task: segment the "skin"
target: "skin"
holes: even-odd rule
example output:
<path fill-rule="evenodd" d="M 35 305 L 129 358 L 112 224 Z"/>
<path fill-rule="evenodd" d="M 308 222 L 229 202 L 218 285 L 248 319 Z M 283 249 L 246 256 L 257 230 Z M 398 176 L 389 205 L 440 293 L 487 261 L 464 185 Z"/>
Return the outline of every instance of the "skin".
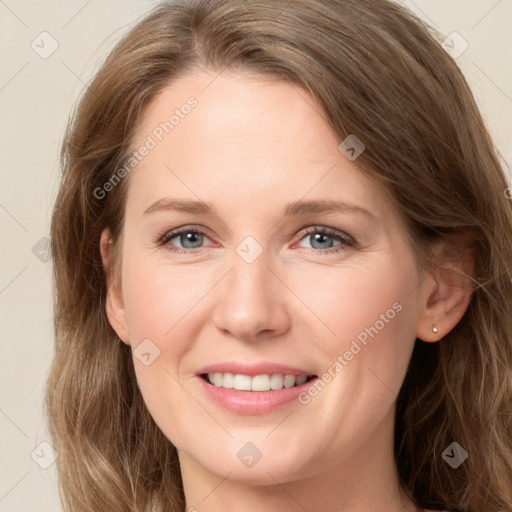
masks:
<path fill-rule="evenodd" d="M 294 85 L 246 75 L 198 70 L 171 83 L 149 104 L 138 127 L 134 148 L 140 147 L 154 128 L 193 95 L 199 104 L 131 171 L 122 242 L 122 280 L 109 287 L 107 310 L 111 324 L 123 342 L 135 348 L 147 338 L 159 348 L 161 354 L 147 367 L 134 355 L 136 377 L 150 413 L 167 438 L 178 448 L 188 511 L 326 511 L 349 512 L 417 510 L 400 491 L 392 449 L 395 405 L 416 338 L 435 343 L 459 322 L 471 298 L 461 287 L 455 272 L 444 271 L 421 276 L 405 239 L 403 223 L 379 185 L 363 174 L 342 153 L 319 108 L 308 93 Z M 220 408 L 203 393 L 195 374 L 203 365 L 231 360 L 249 363 L 271 361 L 325 373 L 365 327 L 371 326 L 397 301 L 403 308 L 306 406 L 295 401 L 264 415 L 240 415 Z M 342 200 L 368 210 L 374 218 L 352 211 L 284 218 L 285 205 L 298 200 Z M 163 196 L 211 202 L 215 214 L 195 214 L 164 210 L 142 213 Z M 355 244 L 333 254 L 342 242 L 330 236 L 318 242 L 303 230 L 308 226 L 329 227 L 354 238 Z M 206 229 L 210 234 L 188 243 L 185 237 L 175 237 L 165 246 L 157 245 L 160 235 L 183 226 Z M 235 250 L 247 236 L 252 236 L 264 251 L 249 265 Z M 249 441 L 261 451 L 263 457 L 249 469 L 235 455 Z M 100 240 L 106 272 L 113 261 L 107 229 Z M 190 253 L 177 255 L 166 248 L 170 245 Z"/>

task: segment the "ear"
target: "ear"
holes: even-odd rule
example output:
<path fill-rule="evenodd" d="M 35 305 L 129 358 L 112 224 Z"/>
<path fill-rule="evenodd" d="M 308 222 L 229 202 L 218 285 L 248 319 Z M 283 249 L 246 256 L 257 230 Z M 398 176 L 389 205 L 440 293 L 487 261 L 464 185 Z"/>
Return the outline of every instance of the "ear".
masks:
<path fill-rule="evenodd" d="M 447 264 L 439 267 L 429 275 L 423 283 L 423 288 L 421 296 L 422 306 L 418 319 L 416 337 L 426 342 L 435 342 L 440 340 L 456 326 L 468 308 L 472 293 L 471 278 L 474 273 L 474 252 L 471 247 L 449 251 L 448 255 L 444 255 L 445 249 L 444 245 L 439 255 L 439 260 L 445 259 Z M 434 325 L 438 332 L 433 332 Z"/>
<path fill-rule="evenodd" d="M 120 276 L 116 275 L 114 262 L 113 243 L 109 229 L 105 228 L 102 232 L 100 242 L 100 248 L 103 265 L 104 273 L 106 277 L 107 288 L 106 305 L 106 310 L 109 321 L 112 327 L 123 342 L 130 346 L 129 334 L 123 300 Z"/>

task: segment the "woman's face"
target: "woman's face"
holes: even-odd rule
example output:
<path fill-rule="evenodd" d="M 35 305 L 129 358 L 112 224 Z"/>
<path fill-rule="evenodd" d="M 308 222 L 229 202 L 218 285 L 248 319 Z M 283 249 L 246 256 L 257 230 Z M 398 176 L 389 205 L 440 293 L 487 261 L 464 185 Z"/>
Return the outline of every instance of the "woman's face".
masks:
<path fill-rule="evenodd" d="M 256 483 L 283 482 L 341 468 L 354 469 L 391 455 L 394 407 L 420 326 L 424 324 L 428 280 L 421 280 L 405 238 L 404 227 L 380 186 L 357 170 L 353 152 L 343 153 L 310 94 L 285 82 L 269 83 L 249 75 L 197 73 L 172 82 L 146 109 L 134 145 L 142 160 L 130 174 L 122 248 L 122 287 L 110 290 L 110 320 L 124 342 L 131 345 L 138 383 L 150 413 L 167 438 L 177 447 L 182 462 L 214 474 Z M 209 372 L 215 384 L 207 382 Z"/>

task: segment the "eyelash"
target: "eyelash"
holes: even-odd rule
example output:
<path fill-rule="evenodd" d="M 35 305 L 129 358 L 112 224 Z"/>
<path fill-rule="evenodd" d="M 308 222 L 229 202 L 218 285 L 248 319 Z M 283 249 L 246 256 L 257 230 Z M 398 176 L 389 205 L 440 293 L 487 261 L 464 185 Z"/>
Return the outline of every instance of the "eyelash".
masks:
<path fill-rule="evenodd" d="M 332 254 L 340 253 L 355 245 L 355 240 L 348 235 L 327 227 L 322 227 L 313 226 L 306 228 L 299 241 L 314 233 L 318 233 L 324 235 L 334 238 L 341 243 L 334 248 L 325 250 L 312 248 L 309 249 L 317 253 Z M 186 226 L 170 232 L 166 232 L 160 236 L 157 243 L 159 247 L 163 247 L 172 252 L 182 254 L 194 254 L 203 248 L 189 249 L 182 249 L 168 244 L 171 240 L 184 233 L 190 233 L 199 234 L 208 237 L 209 233 L 202 229 L 193 228 Z"/>

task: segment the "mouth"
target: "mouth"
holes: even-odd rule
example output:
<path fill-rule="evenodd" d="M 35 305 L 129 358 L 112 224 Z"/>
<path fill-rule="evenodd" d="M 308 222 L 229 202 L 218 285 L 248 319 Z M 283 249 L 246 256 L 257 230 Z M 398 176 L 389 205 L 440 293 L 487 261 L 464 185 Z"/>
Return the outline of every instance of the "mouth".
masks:
<path fill-rule="evenodd" d="M 305 374 L 297 375 L 278 373 L 254 375 L 215 372 L 213 373 L 206 373 L 200 374 L 200 377 L 211 386 L 238 391 L 266 392 L 271 391 L 278 391 L 285 388 L 296 388 L 305 384 L 318 377 L 315 375 L 309 375 Z"/>
<path fill-rule="evenodd" d="M 307 392 L 307 388 L 316 384 L 318 378 L 311 367 L 292 366 L 270 361 L 264 361 L 249 363 L 241 361 L 228 361 L 219 363 L 214 363 L 199 369 L 196 375 L 196 380 L 202 393 L 214 404 L 231 413 L 246 415 L 260 415 L 273 412 L 279 408 L 292 405 L 302 393 Z"/>
<path fill-rule="evenodd" d="M 319 377 L 315 375 L 303 374 L 277 373 L 265 374 L 259 373 L 252 375 L 223 372 L 201 373 L 197 375 L 197 380 L 205 396 L 215 404 L 225 410 L 238 415 L 250 415 L 259 416 L 270 413 L 282 407 L 293 404 L 301 394 L 307 392 L 307 387 L 314 386 Z"/>

